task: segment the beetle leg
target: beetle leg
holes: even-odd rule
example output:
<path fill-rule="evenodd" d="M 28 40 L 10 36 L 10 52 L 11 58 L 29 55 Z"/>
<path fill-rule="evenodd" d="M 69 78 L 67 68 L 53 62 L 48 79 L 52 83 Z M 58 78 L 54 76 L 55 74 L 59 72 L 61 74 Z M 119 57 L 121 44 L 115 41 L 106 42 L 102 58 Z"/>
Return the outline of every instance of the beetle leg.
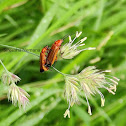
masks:
<path fill-rule="evenodd" d="M 50 63 L 49 64 L 45 64 L 46 67 L 50 67 L 51 66 L 51 62 L 48 60 L 46 60 Z"/>
<path fill-rule="evenodd" d="M 54 61 L 57 61 L 57 57 L 56 55 L 56 60 Z"/>
<path fill-rule="evenodd" d="M 62 56 L 64 52 L 62 54 L 60 49 L 60 54 L 63 59 L 63 57 Z"/>

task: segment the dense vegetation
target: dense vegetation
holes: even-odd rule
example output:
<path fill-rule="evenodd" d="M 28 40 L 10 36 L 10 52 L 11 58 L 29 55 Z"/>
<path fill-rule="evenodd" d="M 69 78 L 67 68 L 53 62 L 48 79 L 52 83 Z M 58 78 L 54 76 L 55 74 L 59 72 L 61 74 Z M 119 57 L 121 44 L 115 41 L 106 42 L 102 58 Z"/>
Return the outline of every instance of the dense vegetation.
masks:
<path fill-rule="evenodd" d="M 63 115 L 68 105 L 66 100 L 63 95 L 64 87 L 64 80 L 62 76 L 53 69 L 43 73 L 39 73 L 39 58 L 30 54 L 23 52 L 10 52 L 7 48 L 0 46 L 0 58 L 8 70 L 17 75 L 22 79 L 17 85 L 21 87 L 27 91 L 30 95 L 30 105 L 25 112 L 17 107 L 13 106 L 7 99 L 7 87 L 0 82 L 0 126 L 8 125 L 19 126 L 30 126 L 35 125 L 48 126 L 53 125 L 57 126 L 62 125 L 74 126 L 75 125 L 113 125 L 122 126 L 126 125 L 126 95 L 125 91 L 126 87 L 126 42 L 125 38 L 126 34 L 125 30 L 126 28 L 126 0 L 89 0 L 91 1 L 85 0 L 0 0 L 0 44 L 8 45 L 25 49 L 40 49 L 40 51 L 33 52 L 39 55 L 42 48 L 46 45 L 50 46 L 54 41 L 62 38 L 66 35 L 75 33 L 77 31 L 81 31 L 83 32 L 80 38 L 87 37 L 85 48 L 90 47 L 95 47 L 98 49 L 94 50 L 81 52 L 78 56 L 70 60 L 60 60 L 55 63 L 56 68 L 64 73 L 74 73 L 79 72 L 87 66 L 95 66 L 99 69 L 104 70 L 108 69 L 112 70 L 111 75 L 118 77 L 120 81 L 115 95 L 109 94 L 107 90 L 102 90 L 106 100 L 105 107 L 100 108 L 100 97 L 97 95 L 89 100 L 92 108 L 92 117 L 87 112 L 87 105 L 85 100 L 83 97 L 79 105 L 74 105 L 71 109 L 71 119 L 64 118 Z M 3 68 L 0 64 L 0 75 L 2 74 Z M 67 38 L 63 44 L 69 40 Z M 77 72 L 76 70 L 79 65 L 79 69 Z"/>

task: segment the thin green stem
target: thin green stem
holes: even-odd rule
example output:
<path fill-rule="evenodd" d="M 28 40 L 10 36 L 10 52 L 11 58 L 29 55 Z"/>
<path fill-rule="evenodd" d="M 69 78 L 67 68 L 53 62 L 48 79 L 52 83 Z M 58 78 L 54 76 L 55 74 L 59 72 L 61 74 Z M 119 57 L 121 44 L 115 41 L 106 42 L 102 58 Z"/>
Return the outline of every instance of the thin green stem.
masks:
<path fill-rule="evenodd" d="M 38 57 L 40 56 L 36 54 L 25 50 L 23 49 L 11 46 L 0 44 L 2 46 L 9 48 L 16 49 L 21 51 L 26 52 L 28 53 L 36 56 Z"/>
<path fill-rule="evenodd" d="M 7 70 L 5 66 L 1 60 L 0 58 L 0 63 L 1 63 L 4 69 L 10 78 L 13 85 L 14 84 L 15 84 L 11 76 L 9 71 Z"/>
<path fill-rule="evenodd" d="M 6 68 L 2 61 L 1 60 L 0 58 L 0 63 L 1 63 L 4 69 L 8 74 L 9 72 Z"/>
<path fill-rule="evenodd" d="M 57 69 L 55 67 L 51 66 L 54 70 L 61 74 L 61 75 L 65 76 L 68 75 L 61 72 Z"/>
<path fill-rule="evenodd" d="M 66 74 L 65 74 L 61 72 L 53 66 L 51 66 L 53 69 L 59 73 L 64 76 L 72 76 L 74 75 Z"/>

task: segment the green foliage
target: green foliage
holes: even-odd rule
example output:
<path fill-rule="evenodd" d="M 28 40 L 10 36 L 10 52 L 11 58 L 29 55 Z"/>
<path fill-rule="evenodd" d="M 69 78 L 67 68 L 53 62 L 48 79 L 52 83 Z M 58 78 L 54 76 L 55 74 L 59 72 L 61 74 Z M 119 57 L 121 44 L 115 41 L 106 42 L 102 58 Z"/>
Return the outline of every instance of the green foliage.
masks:
<path fill-rule="evenodd" d="M 125 12 L 126 4 L 125 0 L 116 1 L 118 0 L 89 0 L 91 1 L 85 0 L 0 0 L 0 44 L 3 44 L 25 49 L 40 49 L 40 51 L 33 53 L 39 54 L 42 48 L 46 45 L 51 45 L 55 40 L 59 39 L 68 34 L 72 34 L 78 31 L 83 31 L 81 37 L 87 37 L 85 48 L 90 47 L 97 47 L 97 50 L 89 50 L 82 52 L 77 56 L 71 60 L 62 60 L 55 63 L 56 68 L 64 73 L 70 73 L 74 70 L 76 66 L 80 66 L 79 72 L 87 66 L 94 65 L 99 69 L 105 70 L 110 68 L 112 71 L 111 75 L 118 77 L 120 80 L 117 90 L 116 95 L 112 95 L 103 89 L 103 92 L 106 100 L 105 107 L 101 108 L 100 105 L 100 96 L 91 98 L 92 116 L 89 116 L 87 112 L 87 106 L 85 103 L 85 99 L 81 99 L 80 106 L 74 105 L 71 111 L 71 119 L 64 119 L 63 115 L 67 107 L 67 103 L 63 96 L 64 86 L 65 83 L 62 76 L 54 70 L 41 73 L 39 71 L 39 58 L 25 52 L 10 52 L 7 48 L 0 46 L 0 58 L 6 66 L 8 70 L 18 75 L 22 80 L 17 84 L 30 94 L 30 105 L 25 112 L 14 106 L 6 98 L 7 88 L 0 82 L 0 126 L 8 125 L 19 126 L 33 125 L 50 126 L 67 125 L 71 126 L 76 125 L 113 125 L 122 126 L 126 125 L 126 95 L 125 91 L 126 87 L 125 83 L 126 81 L 126 43 L 125 39 L 126 35 L 125 28 L 126 30 L 126 10 Z M 3 69 L 2 65 L 0 65 L 0 76 L 1 76 Z M 63 44 L 68 41 L 67 39 Z M 95 60 L 99 57 L 98 61 Z"/>

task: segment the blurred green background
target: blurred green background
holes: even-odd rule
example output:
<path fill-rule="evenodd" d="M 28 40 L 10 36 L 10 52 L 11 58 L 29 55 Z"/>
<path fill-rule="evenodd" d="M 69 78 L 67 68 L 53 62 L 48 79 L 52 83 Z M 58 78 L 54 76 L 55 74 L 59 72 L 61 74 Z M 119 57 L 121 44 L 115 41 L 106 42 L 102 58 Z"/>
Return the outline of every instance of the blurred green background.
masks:
<path fill-rule="evenodd" d="M 126 126 L 126 95 L 125 91 L 126 87 L 126 38 L 126 0 L 52 0 L 0 0 L 0 43 L 3 44 L 25 49 L 41 49 L 46 45 L 50 46 L 54 41 L 62 38 L 66 35 L 75 33 L 77 31 L 81 31 L 83 32 L 79 39 L 87 36 L 86 44 L 85 48 L 90 47 L 97 47 L 97 50 L 85 51 L 74 58 L 70 60 L 57 61 L 55 64 L 56 68 L 64 73 L 77 73 L 76 69 L 79 67 L 78 73 L 79 72 L 86 67 L 94 65 L 99 69 L 104 70 L 108 69 L 112 70 L 111 75 L 118 77 L 120 80 L 117 90 L 116 95 L 112 95 L 105 90 L 102 90 L 106 100 L 105 107 L 100 108 L 100 96 L 97 95 L 89 101 L 92 108 L 92 116 L 89 116 L 87 112 L 87 106 L 85 98 L 81 98 L 81 101 L 79 105 L 74 105 L 71 109 L 71 119 L 65 118 L 64 120 L 63 115 L 68 106 L 67 102 L 63 95 L 64 87 L 64 82 L 63 77 L 54 70 L 41 73 L 39 71 L 39 58 L 24 52 L 13 52 L 5 51 L 7 48 L 0 46 L 0 58 L 3 62 L 9 71 L 13 72 L 22 79 L 17 85 L 21 87 L 27 91 L 30 95 L 30 101 L 31 105 L 27 108 L 26 113 L 13 105 L 7 99 L 7 90 L 4 85 L 0 82 L 0 126 L 9 126 L 7 125 L 16 126 L 63 126 L 100 126 Z M 0 75 L 2 74 L 3 68 L 0 64 Z M 63 44 L 69 40 L 67 38 Z M 40 52 L 34 52 L 39 55 Z"/>

